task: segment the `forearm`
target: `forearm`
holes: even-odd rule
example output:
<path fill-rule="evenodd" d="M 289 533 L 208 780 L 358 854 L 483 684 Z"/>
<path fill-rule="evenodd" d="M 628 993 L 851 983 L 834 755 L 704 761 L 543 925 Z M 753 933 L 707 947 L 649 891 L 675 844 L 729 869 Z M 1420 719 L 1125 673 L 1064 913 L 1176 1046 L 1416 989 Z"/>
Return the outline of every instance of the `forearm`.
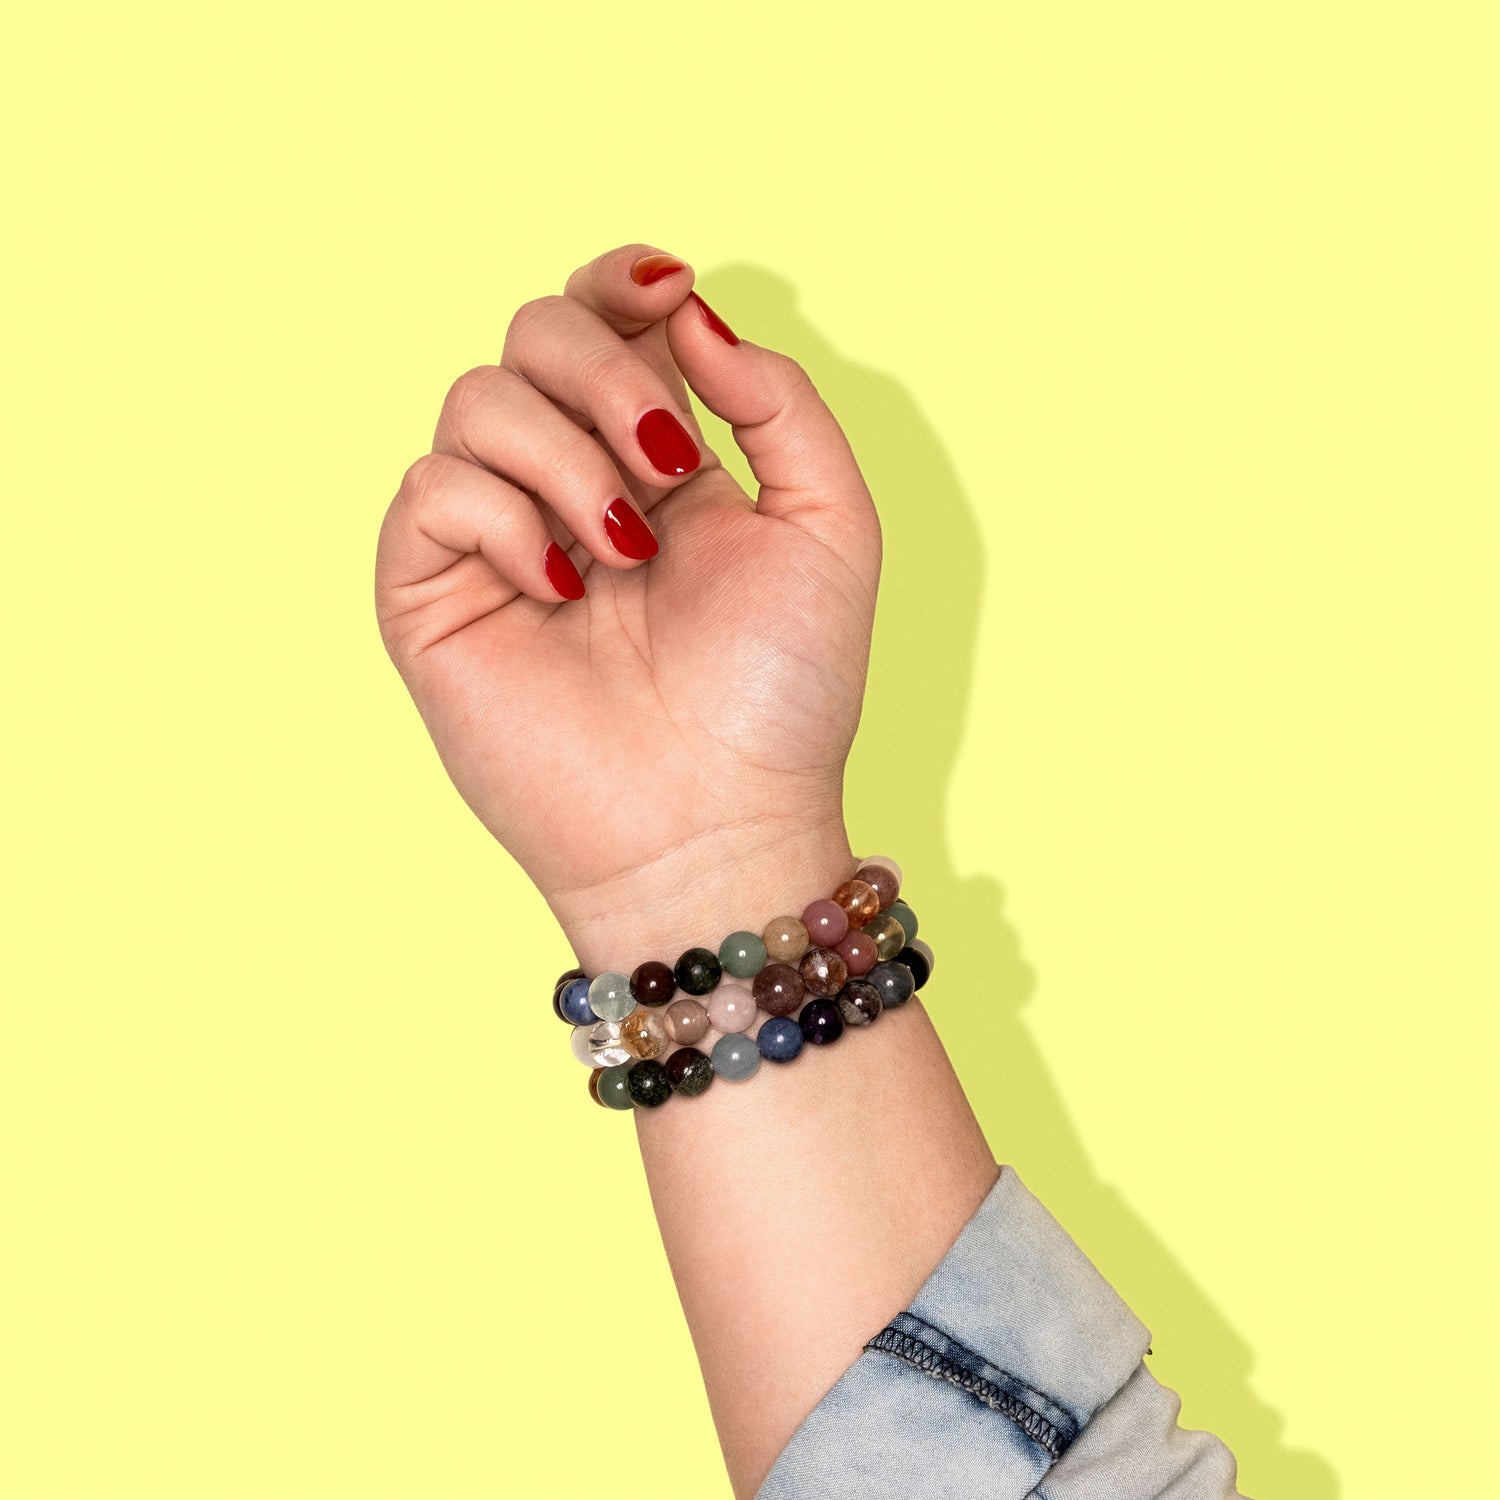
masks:
<path fill-rule="evenodd" d="M 808 1047 L 792 1066 L 765 1065 L 745 1086 L 716 1085 L 701 1097 L 634 1112 L 652 1198 L 735 1491 L 751 1496 L 796 1427 L 874 1334 L 909 1301 L 995 1183 L 998 1170 L 929 1017 L 916 997 L 830 1049 Z M 614 888 L 576 893 L 552 902 L 587 973 L 625 968 L 652 957 L 670 960 L 687 947 L 712 944 L 737 927 L 759 930 L 772 915 L 797 912 L 853 874 L 855 865 L 841 819 L 805 816 L 788 824 L 727 831 L 720 841 L 674 852 L 648 872 L 623 872 Z"/>

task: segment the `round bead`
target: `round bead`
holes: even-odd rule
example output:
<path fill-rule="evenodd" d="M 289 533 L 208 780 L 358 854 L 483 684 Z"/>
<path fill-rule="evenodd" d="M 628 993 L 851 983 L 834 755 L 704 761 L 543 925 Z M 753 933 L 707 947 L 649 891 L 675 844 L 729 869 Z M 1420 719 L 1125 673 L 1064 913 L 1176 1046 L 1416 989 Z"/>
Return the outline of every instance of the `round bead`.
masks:
<path fill-rule="evenodd" d="M 756 1040 L 761 1056 L 768 1060 L 776 1062 L 788 1062 L 796 1058 L 802 1049 L 804 1042 L 802 1027 L 797 1020 L 787 1016 L 769 1018 L 761 1025 Z"/>
<path fill-rule="evenodd" d="M 810 945 L 808 929 L 797 916 L 784 915 L 773 919 L 763 931 L 762 938 L 770 961 L 794 964 L 800 959 Z"/>
<path fill-rule="evenodd" d="M 864 931 L 852 931 L 836 946 L 835 951 L 843 958 L 850 977 L 859 977 L 867 974 L 879 959 L 876 939 Z"/>
<path fill-rule="evenodd" d="M 880 866 L 888 870 L 894 877 L 899 888 L 903 881 L 901 868 L 895 860 L 885 856 L 870 856 L 861 860 L 861 867 Z"/>
<path fill-rule="evenodd" d="M 897 955 L 895 961 L 904 965 L 912 972 L 915 989 L 920 990 L 927 982 L 932 972 L 933 962 L 930 948 L 920 941 L 902 949 Z"/>
<path fill-rule="evenodd" d="M 866 1026 L 879 1017 L 883 1006 L 880 990 L 874 985 L 864 980 L 853 980 L 842 989 L 836 998 L 845 1026 L 856 1027 Z"/>
<path fill-rule="evenodd" d="M 633 972 L 630 979 L 631 990 L 637 1001 L 642 1005 L 655 1007 L 663 1005 L 671 1000 L 676 990 L 676 983 L 671 969 L 660 961 L 647 961 L 638 966 Z"/>
<path fill-rule="evenodd" d="M 647 1059 L 659 1057 L 667 1048 L 669 1040 L 666 1027 L 660 1014 L 654 1010 L 639 1007 L 619 1024 L 620 1043 L 634 1058 Z"/>
<path fill-rule="evenodd" d="M 888 908 L 897 897 L 900 889 L 900 881 L 890 868 L 881 864 L 864 863 L 857 871 L 854 878 L 865 882 L 875 889 L 881 910 Z"/>
<path fill-rule="evenodd" d="M 742 1035 L 723 1035 L 714 1045 L 711 1052 L 711 1061 L 717 1077 L 728 1082 L 742 1082 L 753 1076 L 760 1066 L 762 1056 L 756 1039 Z"/>
<path fill-rule="evenodd" d="M 844 1032 L 844 1023 L 838 1002 L 830 998 L 817 998 L 805 1005 L 799 1016 L 799 1021 L 805 1041 L 813 1045 L 827 1045 L 839 1039 Z"/>
<path fill-rule="evenodd" d="M 588 1088 L 591 1099 L 597 1104 L 604 1108 L 604 1102 L 599 1093 L 599 1082 L 604 1070 L 600 1069 L 591 1069 L 588 1074 Z"/>
<path fill-rule="evenodd" d="M 570 982 L 580 977 L 584 977 L 584 971 L 580 968 L 575 967 L 561 974 L 554 984 L 554 995 Z"/>
<path fill-rule="evenodd" d="M 907 943 L 907 936 L 902 923 L 889 911 L 878 916 L 863 930 L 875 948 L 878 961 L 893 959 Z"/>
<path fill-rule="evenodd" d="M 626 1088 L 633 1103 L 639 1108 L 654 1108 L 664 1103 L 671 1093 L 671 1088 L 663 1065 L 655 1060 L 644 1060 L 632 1063 L 626 1076 Z"/>
<path fill-rule="evenodd" d="M 799 970 L 806 992 L 813 997 L 824 998 L 834 996 L 847 980 L 848 970 L 845 961 L 836 950 L 814 946 L 801 960 Z"/>
<path fill-rule="evenodd" d="M 571 1037 L 572 1051 L 579 1061 L 592 1068 L 605 1068 L 630 1061 L 636 1055 L 622 1042 L 620 1022 L 596 1022 L 591 1025 L 576 1026 Z"/>
<path fill-rule="evenodd" d="M 682 998 L 673 1002 L 665 1012 L 666 1029 L 672 1040 L 682 1045 L 691 1045 L 702 1039 L 710 1028 L 709 1016 L 704 1006 L 694 999 Z"/>
<path fill-rule="evenodd" d="M 830 899 L 845 911 L 850 928 L 858 928 L 875 917 L 880 908 L 879 896 L 873 886 L 857 878 L 844 881 L 836 890 Z"/>
<path fill-rule="evenodd" d="M 708 998 L 706 1008 L 708 1019 L 713 1029 L 721 1033 L 738 1033 L 747 1030 L 755 1020 L 757 1004 L 750 986 L 737 982 L 727 982 L 721 984 Z"/>
<path fill-rule="evenodd" d="M 765 967 L 753 982 L 753 997 L 759 1008 L 772 1016 L 787 1016 L 796 1011 L 803 1003 L 805 987 L 799 970 L 788 963 L 772 962 Z"/>
<path fill-rule="evenodd" d="M 688 995 L 702 995 L 714 988 L 720 981 L 722 970 L 717 954 L 705 948 L 697 947 L 685 951 L 678 959 L 674 969 L 674 977 L 678 988 Z"/>
<path fill-rule="evenodd" d="M 606 971 L 593 978 L 588 991 L 588 1003 L 594 1014 L 602 1020 L 611 1021 L 622 1021 L 636 1006 L 636 1000 L 630 989 L 628 977 L 616 971 Z"/>
<path fill-rule="evenodd" d="M 714 1068 L 709 1056 L 694 1047 L 682 1047 L 671 1054 L 664 1064 L 667 1080 L 673 1091 L 687 1097 L 694 1097 L 703 1093 L 714 1080 Z"/>
<path fill-rule="evenodd" d="M 767 957 L 766 945 L 758 935 L 743 930 L 731 934 L 724 939 L 720 947 L 718 957 L 722 970 L 731 976 L 748 979 L 754 977 L 766 963 Z"/>
<path fill-rule="evenodd" d="M 916 987 L 913 973 L 904 963 L 898 960 L 879 963 L 869 974 L 868 981 L 879 993 L 883 1007 L 888 1009 L 905 1003 L 914 992 Z"/>
<path fill-rule="evenodd" d="M 899 900 L 890 906 L 884 914 L 897 918 L 906 934 L 907 942 L 912 942 L 917 934 L 918 924 L 916 915 L 905 901 Z"/>
<path fill-rule="evenodd" d="M 556 992 L 555 1004 L 558 1014 L 572 1025 L 588 1025 L 599 1019 L 589 1005 L 590 982 L 586 976 L 577 976 Z"/>
<path fill-rule="evenodd" d="M 847 935 L 849 923 L 846 911 L 833 900 L 820 900 L 812 902 L 802 915 L 802 921 L 808 932 L 811 945 L 833 947 Z"/>
<path fill-rule="evenodd" d="M 634 1101 L 628 1089 L 629 1072 L 638 1064 L 632 1061 L 606 1068 L 599 1073 L 597 1091 L 600 1102 L 608 1108 L 624 1111 L 633 1108 Z"/>

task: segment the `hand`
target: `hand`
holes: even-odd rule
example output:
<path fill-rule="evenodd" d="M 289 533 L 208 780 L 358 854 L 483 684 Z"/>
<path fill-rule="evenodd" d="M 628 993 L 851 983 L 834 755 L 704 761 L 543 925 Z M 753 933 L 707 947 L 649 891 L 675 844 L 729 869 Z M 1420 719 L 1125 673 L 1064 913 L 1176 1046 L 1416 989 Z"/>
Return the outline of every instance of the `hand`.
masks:
<path fill-rule="evenodd" d="M 409 468 L 380 530 L 375 596 L 382 636 L 461 795 L 540 888 L 588 972 L 675 954 L 825 893 L 854 869 L 842 817 L 842 772 L 859 718 L 881 558 L 880 528 L 872 501 L 840 426 L 793 359 L 732 335 L 691 292 L 692 271 L 639 244 L 605 253 L 570 276 L 564 294 L 525 303 L 511 320 L 500 364 L 468 371 L 447 394 L 431 452 Z M 688 407 L 687 388 L 730 425 L 760 487 L 754 503 L 708 448 Z M 654 420 L 677 445 L 646 452 L 636 426 L 647 412 L 666 412 Z M 646 256 L 658 279 L 639 286 L 630 271 Z"/>

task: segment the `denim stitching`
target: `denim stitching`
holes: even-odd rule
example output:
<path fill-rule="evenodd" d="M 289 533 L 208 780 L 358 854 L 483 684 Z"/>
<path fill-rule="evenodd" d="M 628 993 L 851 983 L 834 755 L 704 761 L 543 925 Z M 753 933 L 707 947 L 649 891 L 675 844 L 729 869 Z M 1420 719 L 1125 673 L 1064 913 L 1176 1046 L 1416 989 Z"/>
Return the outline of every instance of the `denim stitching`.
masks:
<path fill-rule="evenodd" d="M 1065 1442 L 1057 1426 L 995 1382 L 965 1367 L 916 1337 L 889 1325 L 865 1345 L 866 1350 L 890 1354 L 933 1378 L 944 1380 L 963 1390 L 1013 1422 L 1055 1460 L 1061 1457 Z"/>

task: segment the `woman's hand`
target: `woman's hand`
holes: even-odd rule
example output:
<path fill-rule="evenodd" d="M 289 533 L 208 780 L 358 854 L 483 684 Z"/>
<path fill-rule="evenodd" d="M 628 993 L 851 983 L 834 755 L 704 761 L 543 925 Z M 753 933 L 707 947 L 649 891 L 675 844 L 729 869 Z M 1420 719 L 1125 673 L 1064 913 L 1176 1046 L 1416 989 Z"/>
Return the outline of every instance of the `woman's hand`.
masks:
<path fill-rule="evenodd" d="M 692 272 L 645 245 L 609 251 L 571 275 L 564 295 L 529 301 L 512 318 L 500 364 L 468 371 L 448 392 L 431 452 L 411 465 L 385 518 L 377 550 L 376 601 L 382 635 L 462 796 L 541 889 L 589 973 L 676 953 L 823 893 L 852 871 L 841 806 L 843 768 L 859 718 L 882 549 L 877 513 L 841 429 L 801 368 L 788 357 L 735 337 L 691 292 Z M 686 400 L 689 385 L 707 408 L 731 424 L 760 487 L 754 503 L 704 443 Z"/>

